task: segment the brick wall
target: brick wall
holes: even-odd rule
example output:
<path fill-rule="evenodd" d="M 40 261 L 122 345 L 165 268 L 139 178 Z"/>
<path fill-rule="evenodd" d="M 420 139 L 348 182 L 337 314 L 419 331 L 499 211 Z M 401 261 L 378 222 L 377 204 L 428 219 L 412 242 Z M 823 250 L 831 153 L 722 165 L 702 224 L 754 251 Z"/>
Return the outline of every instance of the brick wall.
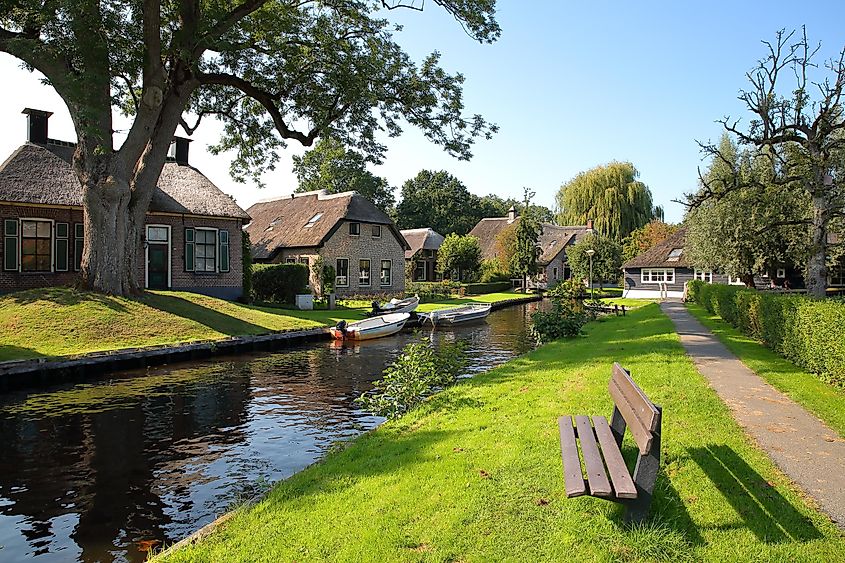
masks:
<path fill-rule="evenodd" d="M 167 225 L 171 227 L 171 280 L 173 289 L 192 291 L 232 299 L 240 297 L 242 284 L 242 240 L 241 221 L 232 219 L 188 217 L 152 214 L 147 216 L 147 224 Z M 0 293 L 40 287 L 70 285 L 76 282 L 79 274 L 74 271 L 75 223 L 82 223 L 82 209 L 0 205 L 0 229 L 4 228 L 3 221 L 8 218 L 50 219 L 56 222 L 69 224 L 69 272 L 31 273 L 6 271 L 2 269 L 4 262 L 4 244 L 0 244 Z M 185 247 L 184 242 L 184 231 L 186 227 L 208 227 L 228 230 L 230 239 L 230 271 L 226 273 L 216 273 L 210 274 L 186 272 L 184 266 Z M 135 275 L 140 286 L 145 282 L 145 257 L 143 245 L 138 250 L 142 257 Z"/>
<path fill-rule="evenodd" d="M 348 221 L 344 221 L 324 245 L 321 254 L 326 263 L 336 267 L 336 258 L 349 258 L 349 287 L 336 287 L 337 295 L 347 295 L 385 293 L 399 293 L 404 291 L 405 285 L 404 265 L 405 263 L 403 246 L 387 226 L 382 225 L 380 238 L 373 238 L 372 233 L 372 224 L 361 223 L 360 236 L 349 235 Z M 359 285 L 359 259 L 370 259 L 370 286 Z M 382 260 L 392 260 L 391 284 L 386 286 L 380 285 L 380 265 Z"/>

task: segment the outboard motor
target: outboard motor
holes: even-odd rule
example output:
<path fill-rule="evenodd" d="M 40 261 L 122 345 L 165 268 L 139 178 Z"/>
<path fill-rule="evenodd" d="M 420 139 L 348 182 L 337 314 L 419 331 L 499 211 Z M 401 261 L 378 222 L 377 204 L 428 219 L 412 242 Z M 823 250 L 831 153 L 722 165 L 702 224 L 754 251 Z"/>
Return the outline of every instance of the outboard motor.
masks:
<path fill-rule="evenodd" d="M 372 315 L 378 315 L 381 311 L 378 301 L 374 301 L 370 304 L 372 305 Z"/>
<path fill-rule="evenodd" d="M 341 320 L 336 324 L 336 329 L 340 331 L 341 333 L 345 335 L 346 333 L 347 325 L 347 321 L 343 320 Z"/>

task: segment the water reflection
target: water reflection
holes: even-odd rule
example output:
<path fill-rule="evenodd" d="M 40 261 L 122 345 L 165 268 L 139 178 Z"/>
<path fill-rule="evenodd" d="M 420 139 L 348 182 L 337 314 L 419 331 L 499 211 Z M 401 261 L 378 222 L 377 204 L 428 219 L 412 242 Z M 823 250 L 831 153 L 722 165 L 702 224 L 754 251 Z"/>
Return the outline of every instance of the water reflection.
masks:
<path fill-rule="evenodd" d="M 358 409 L 352 400 L 370 387 L 382 370 L 415 335 L 404 335 L 342 347 L 327 343 L 271 354 L 249 355 L 114 374 L 105 379 L 83 384 L 52 387 L 48 390 L 11 393 L 0 398 L 0 547 L 0 559 L 14 561 L 37 556 L 37 561 L 143 561 L 150 546 L 177 540 L 225 512 L 234 500 L 255 490 L 257 482 L 282 480 L 317 460 L 335 441 L 349 439 L 383 421 Z M 471 360 L 470 372 L 487 369 L 534 347 L 525 322 L 535 304 L 493 312 L 486 323 L 423 334 L 434 341 L 466 339 Z"/>

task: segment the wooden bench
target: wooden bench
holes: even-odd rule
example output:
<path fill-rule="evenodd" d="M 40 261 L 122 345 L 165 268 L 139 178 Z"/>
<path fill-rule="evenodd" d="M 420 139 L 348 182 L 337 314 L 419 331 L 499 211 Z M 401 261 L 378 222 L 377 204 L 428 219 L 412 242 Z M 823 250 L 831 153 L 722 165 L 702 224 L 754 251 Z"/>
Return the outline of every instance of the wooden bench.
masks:
<path fill-rule="evenodd" d="M 608 389 L 615 405 L 610 422 L 603 416 L 563 416 L 558 419 L 565 485 L 567 497 L 589 495 L 620 503 L 626 507 L 625 522 L 640 522 L 648 515 L 660 460 L 661 428 L 662 411 L 659 406 L 654 405 L 632 379 L 627 371 L 615 362 Z M 620 451 L 626 428 L 629 428 L 639 450 L 634 471 L 631 475 Z M 582 471 L 581 458 L 586 472 L 586 480 Z"/>
<path fill-rule="evenodd" d="M 622 316 L 626 316 L 626 306 L 622 305 L 620 306 L 616 304 L 610 305 L 589 305 L 589 304 L 585 306 L 588 310 L 593 311 L 597 313 L 603 313 L 610 314 L 612 313 L 618 317 L 621 311 Z"/>

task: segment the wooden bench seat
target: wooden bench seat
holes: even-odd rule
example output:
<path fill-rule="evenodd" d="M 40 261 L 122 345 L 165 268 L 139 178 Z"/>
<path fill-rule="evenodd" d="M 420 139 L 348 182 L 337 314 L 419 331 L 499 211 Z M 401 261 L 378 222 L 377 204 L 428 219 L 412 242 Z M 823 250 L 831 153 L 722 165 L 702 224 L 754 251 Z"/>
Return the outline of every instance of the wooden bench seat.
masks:
<path fill-rule="evenodd" d="M 622 503 L 626 506 L 626 521 L 641 521 L 647 516 L 659 464 L 661 420 L 661 409 L 654 405 L 619 364 L 615 362 L 608 390 L 615 404 L 610 423 L 604 416 L 567 415 L 558 418 L 565 488 L 568 497 L 588 495 Z M 630 430 L 640 452 L 633 473 L 629 471 L 621 452 L 621 446 L 626 428 Z"/>

